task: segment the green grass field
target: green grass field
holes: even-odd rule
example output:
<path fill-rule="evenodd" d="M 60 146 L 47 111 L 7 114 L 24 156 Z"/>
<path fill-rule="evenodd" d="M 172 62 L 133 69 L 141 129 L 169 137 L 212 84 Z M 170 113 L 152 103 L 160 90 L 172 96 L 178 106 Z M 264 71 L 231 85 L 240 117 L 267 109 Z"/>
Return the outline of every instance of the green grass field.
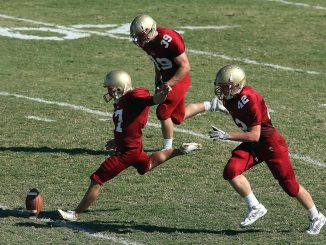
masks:
<path fill-rule="evenodd" d="M 184 142 L 195 141 L 203 144 L 203 150 L 192 155 L 175 158 L 144 176 L 139 176 L 132 167 L 104 186 L 97 202 L 75 223 L 61 221 L 56 213 L 57 208 L 74 209 L 89 185 L 89 176 L 105 158 L 104 144 L 112 135 L 112 124 L 109 116 L 113 105 L 104 103 L 102 81 L 106 72 L 113 69 L 124 69 L 131 74 L 135 86 L 144 86 L 153 91 L 154 72 L 153 65 L 142 50 L 133 45 L 128 38 L 128 24 L 137 14 L 146 13 L 155 18 L 160 25 L 182 31 L 191 65 L 192 85 L 187 95 L 187 102 L 196 102 L 210 99 L 213 92 L 212 82 L 218 69 L 229 63 L 236 63 L 245 70 L 250 84 L 263 94 L 270 109 L 273 124 L 287 139 L 298 181 L 310 191 L 318 208 L 326 214 L 326 99 L 326 4 L 324 0 L 275 1 L 261 0 L 235 0 L 167 1 L 147 0 L 139 1 L 95 0 L 91 1 L 71 0 L 50 0 L 8 1 L 0 0 L 0 136 L 0 158 L 1 164 L 0 179 L 0 244 L 123 244 L 127 245 L 160 244 L 326 244 L 326 228 L 317 236 L 306 235 L 303 230 L 308 226 L 307 213 L 298 203 L 283 192 L 264 163 L 246 173 L 256 195 L 268 209 L 268 214 L 249 229 L 240 229 L 239 224 L 246 212 L 245 204 L 222 177 L 223 169 L 235 145 L 227 142 L 213 142 L 205 138 L 212 124 L 229 132 L 238 130 L 229 117 L 220 113 L 205 113 L 188 120 L 175 133 L 175 147 Z M 26 193 L 33 187 L 39 188 L 44 198 L 44 207 L 39 219 L 29 219 L 20 215 L 17 209 L 24 208 Z M 145 149 L 149 154 L 161 148 L 161 131 L 152 125 L 158 123 L 152 107 L 148 126 L 144 130 Z M 190 135 L 194 131 L 198 136 Z M 223 29 L 213 28 L 227 26 Z"/>

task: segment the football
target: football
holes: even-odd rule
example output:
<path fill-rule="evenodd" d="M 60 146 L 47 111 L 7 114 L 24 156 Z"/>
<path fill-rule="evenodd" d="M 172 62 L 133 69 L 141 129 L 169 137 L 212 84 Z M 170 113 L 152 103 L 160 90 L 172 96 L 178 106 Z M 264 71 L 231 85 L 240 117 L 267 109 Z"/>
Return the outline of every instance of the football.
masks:
<path fill-rule="evenodd" d="M 25 200 L 26 208 L 30 213 L 30 214 L 34 216 L 38 216 L 41 211 L 43 207 L 43 198 L 40 192 L 35 188 L 33 188 L 27 193 L 26 202 Z"/>

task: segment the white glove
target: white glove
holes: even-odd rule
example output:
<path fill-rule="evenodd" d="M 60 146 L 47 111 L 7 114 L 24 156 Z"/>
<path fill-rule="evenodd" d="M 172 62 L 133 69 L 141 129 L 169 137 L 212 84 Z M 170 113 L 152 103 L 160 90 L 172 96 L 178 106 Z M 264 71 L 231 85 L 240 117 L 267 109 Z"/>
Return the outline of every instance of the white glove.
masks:
<path fill-rule="evenodd" d="M 210 138 L 212 138 L 214 140 L 220 139 L 221 140 L 227 140 L 229 136 L 227 133 L 213 126 L 212 127 L 212 131 L 209 132 Z"/>
<path fill-rule="evenodd" d="M 224 106 L 222 101 L 215 95 L 211 100 L 211 110 L 212 112 L 216 111 L 220 111 L 228 114 L 229 113 L 227 109 Z"/>

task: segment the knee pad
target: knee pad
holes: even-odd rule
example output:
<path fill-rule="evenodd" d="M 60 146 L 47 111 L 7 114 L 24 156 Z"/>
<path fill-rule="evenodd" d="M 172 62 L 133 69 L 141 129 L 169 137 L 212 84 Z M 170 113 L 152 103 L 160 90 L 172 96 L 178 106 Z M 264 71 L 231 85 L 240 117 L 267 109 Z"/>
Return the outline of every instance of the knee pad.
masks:
<path fill-rule="evenodd" d="M 291 177 L 291 178 L 280 180 L 279 179 L 279 183 L 283 189 L 288 195 L 292 197 L 296 197 L 298 195 L 299 189 L 299 184 L 295 178 L 296 177 Z"/>

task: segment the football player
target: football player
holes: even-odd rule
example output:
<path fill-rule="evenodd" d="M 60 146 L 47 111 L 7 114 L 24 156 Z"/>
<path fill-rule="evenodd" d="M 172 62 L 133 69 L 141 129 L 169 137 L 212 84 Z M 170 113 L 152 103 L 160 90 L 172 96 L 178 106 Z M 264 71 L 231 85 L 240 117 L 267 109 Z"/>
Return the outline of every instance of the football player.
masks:
<path fill-rule="evenodd" d="M 96 171 L 90 176 L 91 182 L 89 187 L 83 198 L 74 211 L 68 211 L 58 210 L 63 219 L 73 221 L 77 220 L 80 214 L 88 208 L 97 198 L 100 192 L 100 188 L 103 184 L 116 176 L 128 167 L 132 166 L 136 168 L 139 174 L 143 175 L 162 163 L 176 156 L 187 154 L 193 151 L 201 149 L 201 145 L 196 143 L 185 143 L 181 145 L 179 149 L 171 149 L 164 151 L 154 152 L 150 157 L 143 151 L 142 136 L 142 128 L 146 125 L 150 106 L 161 103 L 165 100 L 171 89 L 168 85 L 164 85 L 158 94 L 151 96 L 148 90 L 142 87 L 132 88 L 131 78 L 127 72 L 120 70 L 115 70 L 110 72 L 105 76 L 104 85 L 107 91 L 103 98 L 108 102 L 114 100 L 114 106 L 113 119 L 114 127 L 114 140 L 109 140 L 106 145 L 107 150 L 115 149 L 115 153 L 106 159 Z"/>
<path fill-rule="evenodd" d="M 324 215 L 318 211 L 308 191 L 298 183 L 289 156 L 288 147 L 284 138 L 273 126 L 263 97 L 255 90 L 246 83 L 246 76 L 243 70 L 239 67 L 235 65 L 227 65 L 218 71 L 214 82 L 216 95 L 222 100 L 224 105 L 232 117 L 234 122 L 243 132 L 241 133 L 227 133 L 215 127 L 209 132 L 210 137 L 214 139 L 238 141 L 243 142 L 232 151 L 232 155 L 224 169 L 223 176 L 244 200 L 248 206 L 248 211 L 243 221 L 240 223 L 241 227 L 246 227 L 251 225 L 256 221 L 267 213 L 267 209 L 259 202 L 253 193 L 250 185 L 243 173 L 261 162 L 265 161 L 273 176 L 288 195 L 297 199 L 308 212 L 310 223 L 306 231 L 309 234 L 318 234 L 325 223 L 326 219 Z"/>
<path fill-rule="evenodd" d="M 185 52 L 185 44 L 180 34 L 173 30 L 158 26 L 153 18 L 147 15 L 140 15 L 135 17 L 130 26 L 130 35 L 134 43 L 145 51 L 154 64 L 155 72 L 155 87 L 158 92 L 163 84 L 169 85 L 172 89 L 164 103 L 160 104 L 156 109 L 157 118 L 161 121 L 161 125 L 163 138 L 163 149 L 167 149 L 172 148 L 174 124 L 180 124 L 186 119 L 204 111 L 215 111 L 217 110 L 226 111 L 222 104 L 217 97 L 213 97 L 212 101 L 207 101 L 200 103 L 185 105 L 185 96 L 190 85 L 190 66 L 188 58 Z"/>

